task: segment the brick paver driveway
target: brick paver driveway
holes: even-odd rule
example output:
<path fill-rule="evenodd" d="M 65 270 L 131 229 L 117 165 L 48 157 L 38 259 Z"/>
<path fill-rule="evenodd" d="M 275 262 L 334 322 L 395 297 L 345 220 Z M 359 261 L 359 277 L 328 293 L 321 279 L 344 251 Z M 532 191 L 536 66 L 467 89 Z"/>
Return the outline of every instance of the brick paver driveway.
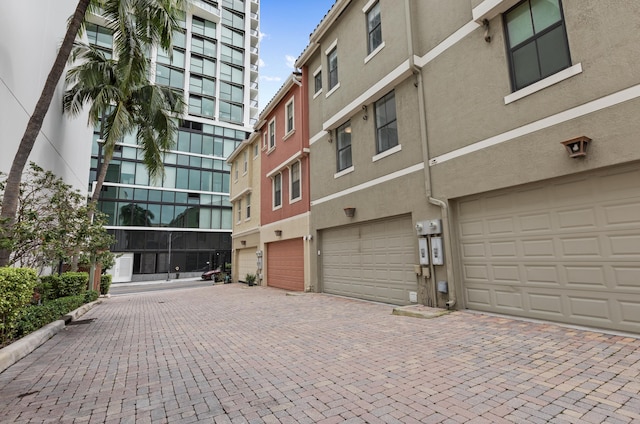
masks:
<path fill-rule="evenodd" d="M 390 315 L 392 307 L 316 294 L 286 296 L 284 291 L 233 284 L 110 298 L 80 318 L 93 322 L 69 326 L 24 359 L 0 374 L 0 422 L 184 423 L 197 422 L 303 423 L 554 422 L 640 422 L 640 340 L 464 312 L 457 312 L 430 320 Z"/>

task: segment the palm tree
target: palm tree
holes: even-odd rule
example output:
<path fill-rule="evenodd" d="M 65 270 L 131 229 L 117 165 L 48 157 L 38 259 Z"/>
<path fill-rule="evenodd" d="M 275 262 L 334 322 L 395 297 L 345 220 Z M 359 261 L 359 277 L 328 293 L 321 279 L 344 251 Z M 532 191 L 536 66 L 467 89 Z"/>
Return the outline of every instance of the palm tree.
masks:
<path fill-rule="evenodd" d="M 106 57 L 104 53 L 93 46 L 82 43 L 76 43 L 70 58 L 71 62 L 80 63 L 67 73 L 66 84 L 68 88 L 63 97 L 63 109 L 72 115 L 78 115 L 85 105 L 89 104 L 89 125 L 102 125 L 103 152 L 103 162 L 99 167 L 97 182 L 91 201 L 97 203 L 116 144 L 126 135 L 135 133 L 137 140 L 143 151 L 143 159 L 152 178 L 163 173 L 162 153 L 172 147 L 178 130 L 177 116 L 181 115 L 184 109 L 183 93 L 177 90 L 153 84 L 149 80 L 149 61 L 145 54 L 151 45 L 158 44 L 166 50 L 170 51 L 173 30 L 178 27 L 177 18 L 183 7 L 182 0 L 104 0 L 102 16 L 106 19 L 114 37 L 114 59 Z"/>
<path fill-rule="evenodd" d="M 87 11 L 91 8 L 92 0 L 80 0 L 69 22 L 66 33 L 34 110 L 29 120 L 15 156 L 7 179 L 0 214 L 0 239 L 7 239 L 10 235 L 15 222 L 18 207 L 22 177 L 23 172 L 40 130 L 54 94 L 57 85 L 64 70 L 75 40 L 76 36 L 81 30 Z M 5 266 L 9 263 L 10 250 L 4 243 L 0 251 L 0 267 Z"/>

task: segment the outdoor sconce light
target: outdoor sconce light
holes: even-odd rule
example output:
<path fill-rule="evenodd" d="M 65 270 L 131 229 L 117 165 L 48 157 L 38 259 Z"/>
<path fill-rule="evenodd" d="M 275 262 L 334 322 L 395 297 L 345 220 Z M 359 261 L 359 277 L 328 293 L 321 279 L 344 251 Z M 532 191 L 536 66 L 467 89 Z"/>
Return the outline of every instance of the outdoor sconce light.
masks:
<path fill-rule="evenodd" d="M 274 233 L 275 231 L 275 236 L 280 237 L 282 234 L 282 230 L 275 230 Z"/>
<path fill-rule="evenodd" d="M 367 109 L 367 105 L 362 105 L 362 110 L 364 111 L 363 120 L 365 120 L 365 122 L 368 118 Z"/>
<path fill-rule="evenodd" d="M 240 242 L 242 246 L 246 246 L 246 240 L 241 240 L 241 242 Z"/>
<path fill-rule="evenodd" d="M 561 142 L 566 148 L 569 154 L 569 157 L 572 158 L 585 157 L 588 145 L 591 140 L 590 138 L 585 136 L 579 137 Z"/>
<path fill-rule="evenodd" d="M 492 39 L 491 35 L 490 34 L 490 24 L 489 20 L 485 19 L 482 22 L 483 27 L 484 31 L 484 38 L 485 42 L 490 43 Z"/>
<path fill-rule="evenodd" d="M 353 217 L 354 217 L 356 208 L 354 207 L 348 207 L 344 208 L 345 215 L 350 218 Z"/>

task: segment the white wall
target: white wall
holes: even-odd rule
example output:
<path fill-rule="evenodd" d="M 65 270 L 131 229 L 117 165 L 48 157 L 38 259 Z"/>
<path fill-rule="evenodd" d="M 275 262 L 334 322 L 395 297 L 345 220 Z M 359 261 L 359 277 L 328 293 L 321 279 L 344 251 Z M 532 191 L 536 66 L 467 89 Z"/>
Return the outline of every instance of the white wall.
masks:
<path fill-rule="evenodd" d="M 0 171 L 8 173 L 29 118 L 33 111 L 65 33 L 68 19 L 73 13 L 77 4 L 77 0 L 22 0 L 0 2 Z M 62 115 L 61 101 L 64 73 L 29 160 L 54 173 L 79 190 L 85 192 L 88 185 L 92 128 L 88 128 L 86 113 L 74 119 Z"/>

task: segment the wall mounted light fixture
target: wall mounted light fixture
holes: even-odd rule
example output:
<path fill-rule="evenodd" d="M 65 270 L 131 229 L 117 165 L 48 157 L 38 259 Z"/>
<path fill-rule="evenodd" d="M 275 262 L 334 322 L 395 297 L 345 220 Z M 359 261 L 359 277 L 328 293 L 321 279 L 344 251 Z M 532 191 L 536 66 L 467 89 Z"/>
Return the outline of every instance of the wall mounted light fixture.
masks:
<path fill-rule="evenodd" d="M 344 211 L 346 216 L 352 218 L 350 217 L 354 217 L 356 208 L 354 207 L 347 207 L 343 209 L 345 210 Z"/>
<path fill-rule="evenodd" d="M 247 244 L 246 240 L 241 240 L 241 242 L 240 242 L 242 246 L 246 246 L 246 242 Z"/>
<path fill-rule="evenodd" d="M 491 35 L 490 34 L 490 24 L 489 20 L 485 19 L 482 22 L 483 27 L 484 31 L 484 40 L 488 43 L 490 43 L 492 39 Z"/>
<path fill-rule="evenodd" d="M 275 235 L 275 236 L 280 237 L 282 234 L 282 230 L 276 230 L 274 231 Z"/>
<path fill-rule="evenodd" d="M 585 157 L 587 153 L 587 149 L 588 145 L 592 140 L 588 137 L 583 136 L 560 142 L 566 147 L 570 158 L 574 158 Z"/>

